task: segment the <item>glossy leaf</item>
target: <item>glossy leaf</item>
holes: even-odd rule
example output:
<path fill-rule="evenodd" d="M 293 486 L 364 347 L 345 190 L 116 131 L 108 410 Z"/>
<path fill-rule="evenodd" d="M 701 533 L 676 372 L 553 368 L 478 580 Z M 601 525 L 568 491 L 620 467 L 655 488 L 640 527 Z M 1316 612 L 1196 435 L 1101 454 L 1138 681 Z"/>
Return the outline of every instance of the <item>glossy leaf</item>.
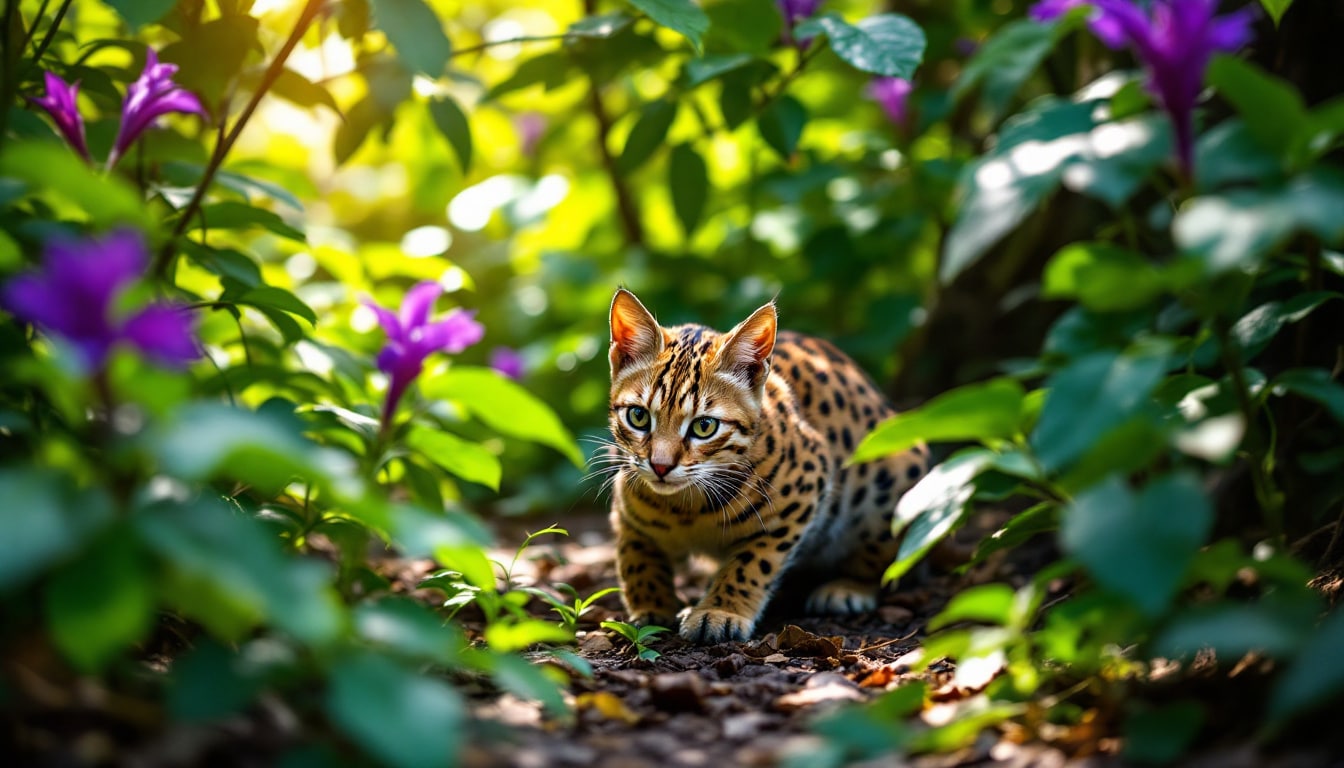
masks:
<path fill-rule="evenodd" d="M 691 0 L 626 0 L 631 6 L 644 13 L 656 23 L 682 34 L 697 52 L 702 51 L 702 39 L 709 26 L 709 18 L 701 8 Z"/>
<path fill-rule="evenodd" d="M 983 383 L 964 386 L 938 396 L 922 406 L 896 415 L 881 423 L 861 441 L 849 463 L 858 463 L 905 451 L 923 441 L 931 442 L 969 440 L 985 441 L 1010 438 L 1020 429 L 1024 391 L 1019 383 L 1012 379 L 1000 378 Z"/>
<path fill-rule="evenodd" d="M 669 160 L 669 184 L 674 210 L 687 238 L 693 234 L 700 221 L 703 214 L 709 187 L 708 170 L 704 159 L 688 144 L 680 144 L 673 148 Z"/>
<path fill-rule="evenodd" d="M 802 103 L 787 93 L 775 99 L 758 117 L 758 126 L 762 139 L 786 162 L 791 158 L 800 140 L 808 119 L 808 112 Z"/>
<path fill-rule="evenodd" d="M 108 4 L 126 21 L 129 26 L 135 29 L 160 20 L 176 5 L 177 0 L 108 0 Z"/>
<path fill-rule="evenodd" d="M 1066 247 L 1057 253 L 1046 266 L 1041 294 L 1045 298 L 1076 298 L 1085 306 L 1097 312 L 1124 311 L 1143 307 L 1163 293 L 1166 282 L 1163 273 L 1143 256 L 1130 250 L 1105 243 L 1076 243 Z"/>
<path fill-rule="evenodd" d="M 1332 379 L 1326 370 L 1317 368 L 1291 369 L 1278 374 L 1271 382 L 1271 391 L 1276 394 L 1290 393 L 1319 403 L 1337 422 L 1344 423 L 1344 386 Z"/>
<path fill-rule="evenodd" d="M 490 369 L 467 366 L 455 366 L 443 375 L 423 383 L 422 388 L 428 396 L 454 400 L 493 430 L 508 436 L 537 442 L 557 450 L 578 467 L 584 467 L 583 454 L 564 425 L 548 405 L 517 383 Z"/>
<path fill-rule="evenodd" d="M 479 444 L 440 430 L 416 427 L 408 434 L 407 444 L 428 459 L 449 472 L 463 479 L 484 485 L 494 490 L 498 489 L 502 471 L 498 457 Z"/>
<path fill-rule="evenodd" d="M 960 524 L 975 489 L 973 479 L 992 461 L 993 453 L 983 449 L 970 449 L 957 454 L 935 467 L 903 495 L 897 505 L 892 525 L 894 535 L 904 533 L 897 560 L 888 567 L 883 577 L 884 583 L 894 581 L 907 572 L 937 543 Z"/>
<path fill-rule="evenodd" d="M 952 98 L 959 101 L 979 87 L 982 102 L 995 120 L 1005 111 L 1024 82 L 1033 74 L 1053 48 L 1063 25 L 1045 25 L 1029 19 L 1012 21 L 995 32 L 975 54 L 962 71 L 951 92 Z"/>
<path fill-rule="evenodd" d="M 430 100 L 430 113 L 436 125 L 454 151 L 464 175 L 470 171 L 473 149 L 473 140 L 468 119 L 458 102 L 448 96 Z"/>
<path fill-rule="evenodd" d="M 243 203 L 231 201 L 226 201 L 204 205 L 189 224 L 189 230 L 230 229 L 246 229 L 257 225 L 280 236 L 302 243 L 306 241 L 305 235 L 299 230 L 285 223 L 279 215 L 271 211 Z"/>
<path fill-rule="evenodd" d="M 649 159 L 662 144 L 677 112 L 677 103 L 667 100 L 658 100 L 646 104 L 642 109 L 626 140 L 625 146 L 617 161 L 618 168 L 624 173 L 632 172 Z"/>
<path fill-rule="evenodd" d="M 410 71 L 436 78 L 443 74 L 452 51 L 452 46 L 437 15 L 424 0 L 370 0 L 376 26 L 385 33 L 396 50 L 398 56 Z"/>
<path fill-rule="evenodd" d="M 825 13 L 799 24 L 794 31 L 795 37 L 802 38 L 817 35 L 825 35 L 832 50 L 843 60 L 860 71 L 878 75 L 912 79 L 923 58 L 926 42 L 922 28 L 907 17 L 891 13 L 879 14 L 867 17 L 852 25 L 835 13 Z"/>

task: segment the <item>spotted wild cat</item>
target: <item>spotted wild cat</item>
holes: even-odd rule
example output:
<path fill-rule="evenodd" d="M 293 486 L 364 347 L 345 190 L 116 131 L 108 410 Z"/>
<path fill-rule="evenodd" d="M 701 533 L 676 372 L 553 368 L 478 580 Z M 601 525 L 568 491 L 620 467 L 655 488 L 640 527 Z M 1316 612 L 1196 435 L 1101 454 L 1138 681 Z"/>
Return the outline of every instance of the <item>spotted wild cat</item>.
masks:
<path fill-rule="evenodd" d="M 889 525 L 898 496 L 927 469 L 926 448 L 851 467 L 843 466 L 859 439 L 894 410 L 856 364 L 827 341 L 777 329 L 776 307 L 767 303 L 726 335 L 696 324 L 662 328 L 633 294 L 617 290 L 610 312 L 612 470 L 615 474 L 611 520 L 617 539 L 619 577 L 629 617 L 634 623 L 673 626 L 682 607 L 674 588 L 673 565 L 692 553 L 710 554 L 721 563 L 703 598 L 681 616 L 680 634 L 701 644 L 748 639 L 784 571 L 800 567 L 828 579 L 813 590 L 806 605 L 814 613 L 857 613 L 876 607 L 881 575 L 898 550 Z"/>

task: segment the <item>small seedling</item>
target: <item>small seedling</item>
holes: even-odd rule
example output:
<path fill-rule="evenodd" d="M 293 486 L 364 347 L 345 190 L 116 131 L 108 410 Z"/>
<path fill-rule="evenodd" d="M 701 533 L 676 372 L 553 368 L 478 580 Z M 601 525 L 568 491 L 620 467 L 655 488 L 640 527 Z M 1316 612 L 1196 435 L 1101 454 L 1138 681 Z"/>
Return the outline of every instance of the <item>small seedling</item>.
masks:
<path fill-rule="evenodd" d="M 577 627 L 579 618 L 589 611 L 597 600 L 611 593 L 620 591 L 618 587 L 611 587 L 600 590 L 585 598 L 580 597 L 575 589 L 568 584 L 560 583 L 555 585 L 556 589 L 566 594 L 572 600 L 572 604 L 544 590 L 534 587 L 523 587 L 522 590 L 544 601 L 560 616 L 562 625 L 567 628 L 573 629 Z"/>
<path fill-rule="evenodd" d="M 646 642 L 659 633 L 670 631 L 667 627 L 653 626 L 637 627 L 629 623 L 617 621 L 602 621 L 601 626 L 617 633 L 628 640 L 636 651 L 637 658 L 647 661 L 651 661 L 660 657 L 661 653 L 654 649 L 647 647 Z"/>

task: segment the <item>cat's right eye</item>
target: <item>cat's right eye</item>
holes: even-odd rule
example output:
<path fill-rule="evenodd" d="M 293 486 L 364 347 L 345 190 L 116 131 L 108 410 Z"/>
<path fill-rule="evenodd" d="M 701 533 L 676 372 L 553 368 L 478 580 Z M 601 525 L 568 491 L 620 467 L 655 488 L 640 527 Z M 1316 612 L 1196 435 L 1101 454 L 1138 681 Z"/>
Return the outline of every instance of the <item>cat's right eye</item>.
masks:
<path fill-rule="evenodd" d="M 650 414 L 648 410 L 639 406 L 630 406 L 626 412 L 626 420 L 632 428 L 642 431 L 648 429 L 650 422 Z"/>

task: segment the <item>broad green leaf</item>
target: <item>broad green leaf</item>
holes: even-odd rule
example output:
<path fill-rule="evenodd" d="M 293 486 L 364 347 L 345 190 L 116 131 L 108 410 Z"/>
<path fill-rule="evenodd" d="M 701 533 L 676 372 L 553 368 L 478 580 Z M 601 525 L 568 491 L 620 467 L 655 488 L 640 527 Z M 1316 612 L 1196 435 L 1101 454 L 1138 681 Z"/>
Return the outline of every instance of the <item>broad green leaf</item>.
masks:
<path fill-rule="evenodd" d="M 1270 15 L 1273 20 L 1276 27 L 1278 26 L 1284 14 L 1293 4 L 1293 0 L 1261 0 L 1261 4 Z"/>
<path fill-rule="evenodd" d="M 1076 243 L 1065 247 L 1054 256 L 1045 268 L 1041 294 L 1045 298 L 1076 298 L 1085 306 L 1097 312 L 1122 311 L 1140 308 L 1161 295 L 1165 287 L 1164 275 L 1143 256 L 1128 249 L 1105 243 Z"/>
<path fill-rule="evenodd" d="M 394 120 L 393 113 L 381 105 L 377 99 L 370 95 L 361 99 L 348 109 L 343 120 L 337 128 L 333 143 L 333 157 L 336 164 L 341 165 L 348 161 L 370 136 L 375 135 L 381 126 L 384 130 Z"/>
<path fill-rule="evenodd" d="M 241 202 L 231 201 L 223 201 L 202 206 L 189 224 L 188 231 L 216 229 L 246 229 L 253 226 L 259 226 L 281 236 L 302 243 L 307 241 L 303 232 L 289 225 L 277 213 Z"/>
<path fill-rule="evenodd" d="M 119 224 L 129 224 L 148 230 L 157 223 L 150 217 L 138 193 L 123 177 L 113 174 L 104 175 L 96 172 L 81 158 L 63 144 L 30 141 L 10 144 L 0 156 L 0 177 L 22 182 L 32 190 L 51 193 L 57 198 L 53 203 L 62 206 L 57 209 L 82 221 L 86 217 L 93 225 L 104 228 Z"/>
<path fill-rule="evenodd" d="M 233 295 L 227 292 L 220 298 L 230 301 L 263 309 L 270 308 L 301 317 L 315 326 L 317 319 L 315 311 L 291 292 L 285 289 L 269 285 L 261 285 Z"/>
<path fill-rule="evenodd" d="M 383 31 L 396 50 L 398 56 L 410 71 L 436 78 L 443 75 L 452 50 L 451 44 L 436 13 L 422 0 L 370 0 L 377 28 Z"/>
<path fill-rule="evenodd" d="M 892 523 L 893 533 L 898 535 L 904 532 L 897 560 L 888 567 L 883 577 L 884 583 L 894 581 L 907 572 L 937 543 L 960 524 L 975 488 L 973 480 L 992 461 L 994 454 L 986 449 L 969 449 L 955 455 L 937 466 L 903 495 L 897 505 Z"/>
<path fill-rule="evenodd" d="M 440 430 L 414 426 L 407 438 L 407 444 L 428 459 L 449 472 L 463 479 L 484 485 L 498 491 L 502 470 L 498 457 L 481 445 Z"/>
<path fill-rule="evenodd" d="M 1326 291 L 1313 291 L 1301 293 L 1285 301 L 1272 301 L 1261 305 L 1239 318 L 1230 330 L 1230 334 L 1243 351 L 1243 359 L 1251 359 L 1260 353 L 1285 325 L 1298 322 L 1326 302 L 1344 297 L 1337 293 Z"/>
<path fill-rule="evenodd" d="M 406 556 L 419 558 L 430 556 L 439 548 L 469 548 L 482 549 L 491 543 L 490 532 L 480 521 L 463 512 L 431 513 L 416 507 L 401 505 L 395 505 L 388 509 L 372 513 L 375 518 L 386 518 L 391 538 Z M 493 585 L 493 577 L 487 563 L 487 582 Z"/>
<path fill-rule="evenodd" d="M 1047 382 L 1048 390 L 1039 421 L 1031 437 L 1031 444 L 1042 464 L 1047 468 L 1058 469 L 1079 457 L 1097 440 L 1136 413 L 1147 403 L 1149 394 L 1161 379 L 1167 367 L 1167 356 L 1160 353 L 1125 355 L 1108 352 L 1097 352 L 1082 357 L 1057 373 Z"/>
<path fill-rule="evenodd" d="M 440 768 L 457 765 L 457 753 L 464 742 L 466 714 L 460 695 L 445 681 L 410 669 L 386 657 L 370 653 L 359 653 L 341 659 L 331 666 L 330 684 L 325 703 L 328 716 L 371 756 L 394 768 Z"/>
<path fill-rule="evenodd" d="M 1123 754 L 1126 759 L 1143 765 L 1167 765 L 1180 757 L 1198 734 L 1206 719 L 1206 713 L 1203 705 L 1197 701 L 1181 700 L 1151 708 L 1143 708 L 1127 717 L 1124 724 L 1124 743 Z"/>
<path fill-rule="evenodd" d="M 982 539 L 978 545 L 971 561 L 972 565 L 982 562 L 993 552 L 1013 548 L 1027 541 L 1038 534 L 1055 531 L 1058 527 L 1058 506 L 1051 502 L 1041 502 L 1017 514 L 991 535 Z"/>
<path fill-rule="evenodd" d="M 147 559 L 138 541 L 123 528 L 98 539 L 77 563 L 58 572 L 46 587 L 45 600 L 47 620 L 56 646 L 80 669 L 87 672 L 98 671 L 130 645 L 142 639 L 152 626 L 155 615 L 155 602 Z"/>
<path fill-rule="evenodd" d="M 442 565 L 461 574 L 466 583 L 481 590 L 492 592 L 496 590 L 496 585 L 494 567 L 487 557 L 483 548 L 475 544 L 457 545 L 441 544 L 433 547 L 433 556 Z"/>
<path fill-rule="evenodd" d="M 341 111 L 333 95 L 324 86 L 314 83 L 292 69 L 284 68 L 270 89 L 275 95 L 301 107 L 308 108 L 322 106 L 339 115 Z"/>
<path fill-rule="evenodd" d="M 430 111 L 435 124 L 448 141 L 454 152 L 464 175 L 470 171 L 473 149 L 473 140 L 468 119 L 461 107 L 453 98 L 445 97 L 430 100 Z"/>
<path fill-rule="evenodd" d="M 1052 97 L 1043 98 L 1005 122 L 991 151 L 964 167 L 959 185 L 961 200 L 958 217 L 948 235 L 938 274 L 944 284 L 951 281 L 1018 225 L 1061 185 L 1120 208 L 1154 169 L 1169 156 L 1170 132 L 1166 120 L 1156 115 L 1142 115 L 1119 121 L 1109 121 L 1099 87 L 1097 96 L 1076 102 Z"/>
<path fill-rule="evenodd" d="M 1302 595 L 1283 597 L 1276 595 L 1251 603 L 1223 601 L 1182 610 L 1155 638 L 1152 645 L 1152 654 L 1174 659 L 1212 649 L 1220 660 L 1238 659 L 1253 651 L 1275 658 L 1289 658 L 1303 645 L 1321 608 L 1319 601 L 1313 595 L 1304 600 Z"/>
<path fill-rule="evenodd" d="M 1315 235 L 1328 244 L 1339 242 L 1344 236 L 1344 218 L 1337 214 L 1344 206 L 1344 177 L 1332 169 L 1317 167 L 1282 184 L 1241 188 L 1193 198 L 1179 210 L 1173 223 L 1173 235 L 1177 245 L 1197 257 L 1208 273 L 1216 274 L 1232 270 L 1248 270 L 1256 268 L 1263 258 L 1296 233 L 1307 232 Z"/>
<path fill-rule="evenodd" d="M 1200 133 L 1196 144 L 1195 173 L 1197 185 L 1201 192 L 1215 191 L 1221 187 L 1241 182 L 1267 183 L 1282 178 L 1285 170 L 1281 159 L 1272 151 L 1262 146 L 1251 134 L 1246 122 L 1238 117 L 1232 117 Z"/>
<path fill-rule="evenodd" d="M 493 673 L 496 683 L 502 688 L 521 698 L 539 702 L 553 715 L 564 713 L 566 709 L 560 687 L 556 681 L 545 675 L 539 667 L 516 655 L 508 654 L 496 654 Z M 487 632 L 494 628 L 488 627 Z"/>
<path fill-rule="evenodd" d="M 556 449 L 578 467 L 584 467 L 583 454 L 566 428 L 548 405 L 517 383 L 488 368 L 455 366 L 444 374 L 422 384 L 422 390 L 427 396 L 454 400 L 493 430 L 508 436 L 537 442 Z"/>
<path fill-rule="evenodd" d="M 887 13 L 870 16 L 852 25 L 835 13 L 826 13 L 803 22 L 794 29 L 794 36 L 800 38 L 823 34 L 827 37 L 830 48 L 843 60 L 860 71 L 878 75 L 912 79 L 916 70 L 922 61 L 926 44 L 925 34 L 918 24 L 903 15 Z"/>
<path fill-rule="evenodd" d="M 354 611 L 355 628 L 361 638 L 369 642 L 386 647 L 417 660 L 428 660 L 446 667 L 454 666 L 466 640 L 454 625 L 445 624 L 444 620 L 426 607 L 424 603 L 406 598 L 388 597 L 375 602 L 359 605 Z"/>
<path fill-rule="evenodd" d="M 960 592 L 952 598 L 944 609 L 928 623 L 928 630 L 933 631 L 959 621 L 974 621 L 1006 626 L 1011 621 L 1016 592 L 1009 585 L 996 583 L 975 586 Z"/>
<path fill-rule="evenodd" d="M 1344 655 L 1340 652 L 1344 645 L 1344 611 L 1335 609 L 1308 638 L 1276 682 L 1269 698 L 1268 709 L 1269 718 L 1276 723 L 1282 723 L 1301 713 L 1337 697 L 1344 686 Z"/>
<path fill-rule="evenodd" d="M 547 91 L 569 82 L 572 66 L 572 60 L 560 50 L 543 53 L 521 62 L 510 76 L 492 87 L 485 95 L 484 100 L 492 100 L 513 92 L 538 84 L 544 85 Z"/>
<path fill-rule="evenodd" d="M 1290 83 L 1270 75 L 1251 63 L 1231 56 L 1222 55 L 1216 57 L 1209 66 L 1207 80 L 1237 109 L 1251 134 L 1265 149 L 1290 157 L 1300 150 L 1300 144 L 1305 141 L 1308 119 L 1307 109 L 1297 89 Z"/>
<path fill-rule="evenodd" d="M 90 535 L 113 518 L 112 502 L 101 489 L 79 489 L 69 477 L 48 469 L 19 465 L 0 471 L 0 497 L 5 500 L 5 534 L 0 537 L 0 592 L 8 592 L 80 548 Z"/>
<path fill-rule="evenodd" d="M 793 155 L 800 140 L 808 119 L 808 112 L 802 103 L 789 94 L 783 94 L 776 98 L 758 117 L 758 128 L 762 138 L 783 160 L 788 161 Z"/>
<path fill-rule="evenodd" d="M 1344 424 L 1344 386 L 1331 378 L 1329 372 L 1320 368 L 1303 368 L 1284 371 L 1276 376 L 1271 383 L 1271 392 L 1277 395 L 1289 393 L 1315 401 L 1325 408 L 1337 421 Z"/>
<path fill-rule="evenodd" d="M 273 638 L 254 641 L 235 651 L 206 636 L 174 660 L 169 672 L 167 706 L 174 719 L 189 723 L 216 721 L 243 711 L 267 683 L 263 676 L 269 666 L 296 661 L 280 651 L 285 647 Z M 266 660 L 257 659 L 259 650 Z"/>
<path fill-rule="evenodd" d="M 1024 82 L 1033 74 L 1053 48 L 1065 24 L 1042 24 L 1030 19 L 1022 19 L 1003 26 L 978 50 L 962 71 L 951 92 L 952 100 L 959 101 L 979 86 L 982 101 L 989 110 L 992 121 L 1005 111 Z"/>
<path fill-rule="evenodd" d="M 1151 618 L 1165 613 L 1193 556 L 1208 537 L 1213 521 L 1213 510 L 1195 475 L 1177 474 L 1157 478 L 1135 495 L 1119 477 L 1114 477 L 1077 496 L 1063 514 L 1059 538 L 1064 550 L 1081 562 L 1101 585 L 1128 598 Z"/>
<path fill-rule="evenodd" d="M 881 423 L 861 441 L 850 461 L 851 465 L 907 450 L 922 441 L 932 442 L 970 440 L 984 441 L 1011 438 L 1020 428 L 1024 393 L 1021 385 L 1013 379 L 999 378 L 987 382 L 964 386 L 945 393 L 917 408 L 894 416 Z"/>
<path fill-rule="evenodd" d="M 705 46 L 708 51 L 749 54 L 762 58 L 768 57 L 779 42 L 783 22 L 781 14 L 774 0 L 704 0 L 703 6 L 712 23 L 705 37 Z"/>
<path fill-rule="evenodd" d="M 177 0 L 107 0 L 108 4 L 122 17 L 133 30 L 157 21 L 176 5 Z"/>
<path fill-rule="evenodd" d="M 158 54 L 162 61 L 177 64 L 180 68 L 175 77 L 175 81 L 201 98 L 203 105 L 215 116 L 222 114 L 222 103 L 235 85 L 249 54 L 259 47 L 257 19 L 245 14 L 224 15 L 197 25 L 186 25 L 181 32 L 182 38 L 166 46 Z"/>
<path fill-rule="evenodd" d="M 694 87 L 718 78 L 726 74 L 754 64 L 760 60 L 749 54 L 740 53 L 736 54 L 713 54 L 687 60 L 683 66 L 683 77 L 688 87 Z"/>
<path fill-rule="evenodd" d="M 627 138 L 625 146 L 617 161 L 617 166 L 622 173 L 630 173 L 647 161 L 662 144 L 677 112 L 677 104 L 664 98 L 647 104 L 642 108 L 638 117 Z"/>
<path fill-rule="evenodd" d="M 632 6 L 645 14 L 656 23 L 680 33 L 688 39 L 698 54 L 702 49 L 702 39 L 709 26 L 709 18 L 701 8 L 691 0 L 625 0 Z"/>
<path fill-rule="evenodd" d="M 708 171 L 704 159 L 688 144 L 680 144 L 673 148 L 669 158 L 669 185 L 675 212 L 687 239 L 691 237 L 699 223 L 703 213 L 709 188 Z"/>

